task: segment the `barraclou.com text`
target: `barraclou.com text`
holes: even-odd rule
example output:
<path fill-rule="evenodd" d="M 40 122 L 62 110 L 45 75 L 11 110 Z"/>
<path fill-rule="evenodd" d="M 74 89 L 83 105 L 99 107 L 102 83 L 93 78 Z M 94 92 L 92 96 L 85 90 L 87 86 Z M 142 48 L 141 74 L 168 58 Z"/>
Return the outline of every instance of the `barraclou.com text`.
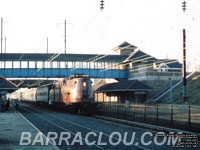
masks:
<path fill-rule="evenodd" d="M 81 145 L 85 145 L 85 144 L 89 146 L 93 145 L 97 145 L 101 146 L 110 144 L 111 145 L 115 146 L 121 144 L 123 144 L 127 146 L 135 145 L 139 145 L 139 143 L 145 146 L 152 145 L 150 144 L 161 145 L 175 145 L 181 142 L 181 138 L 179 136 L 175 135 L 171 136 L 167 135 L 163 132 L 152 133 L 150 132 L 144 132 L 141 136 L 137 136 L 137 133 L 135 132 L 130 133 L 126 132 L 122 133 L 118 132 L 113 132 L 109 135 L 102 132 L 97 133 L 95 132 L 89 132 L 83 135 L 81 132 L 76 132 L 75 134 L 70 132 L 62 132 L 58 134 L 57 132 L 48 132 L 46 136 L 41 132 L 39 132 L 34 136 L 29 132 L 23 132 L 22 131 L 19 145 L 37 145 L 35 144 L 47 145 L 51 144 L 52 145 L 62 145 L 64 144 L 69 145 L 73 145 L 77 144 Z"/>

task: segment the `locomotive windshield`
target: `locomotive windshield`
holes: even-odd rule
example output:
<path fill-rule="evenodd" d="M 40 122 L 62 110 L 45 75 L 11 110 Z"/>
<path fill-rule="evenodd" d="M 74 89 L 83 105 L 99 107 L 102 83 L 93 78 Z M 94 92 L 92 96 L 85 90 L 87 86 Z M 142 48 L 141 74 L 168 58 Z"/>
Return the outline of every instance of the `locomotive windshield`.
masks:
<path fill-rule="evenodd" d="M 67 85 L 67 81 L 65 80 L 63 80 L 63 85 Z"/>

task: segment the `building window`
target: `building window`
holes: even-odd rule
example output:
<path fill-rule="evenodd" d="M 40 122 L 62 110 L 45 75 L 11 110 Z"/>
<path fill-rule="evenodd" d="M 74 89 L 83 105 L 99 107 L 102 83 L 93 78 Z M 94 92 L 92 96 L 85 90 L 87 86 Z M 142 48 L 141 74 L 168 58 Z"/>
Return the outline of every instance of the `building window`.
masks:
<path fill-rule="evenodd" d="M 6 61 L 5 64 L 5 68 L 12 68 L 12 61 Z"/>

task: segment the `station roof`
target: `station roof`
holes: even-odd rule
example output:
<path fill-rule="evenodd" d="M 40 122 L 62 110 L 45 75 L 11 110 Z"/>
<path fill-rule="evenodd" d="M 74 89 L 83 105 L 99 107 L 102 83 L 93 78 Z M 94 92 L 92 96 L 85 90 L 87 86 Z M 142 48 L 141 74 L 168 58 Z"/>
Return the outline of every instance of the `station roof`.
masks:
<path fill-rule="evenodd" d="M 158 60 L 154 57 L 153 57 L 150 55 L 140 50 L 136 50 L 138 51 L 135 51 L 129 54 L 129 55 L 124 61 L 124 62 L 139 61 L 137 62 L 148 61 L 154 61 Z"/>
<path fill-rule="evenodd" d="M 158 66 L 161 64 L 165 64 L 170 68 L 176 68 L 179 69 L 177 68 L 181 69 L 182 68 L 182 64 L 177 61 L 179 60 L 171 59 L 172 60 L 168 59 L 162 59 L 158 60 L 159 61 L 155 64 Z"/>
<path fill-rule="evenodd" d="M 179 62 L 176 62 L 172 63 L 166 65 L 170 68 L 182 68 L 182 64 L 179 63 Z"/>
<path fill-rule="evenodd" d="M 45 53 L 7 53 L 5 54 L 0 54 L 0 61 L 47 61 L 53 59 L 51 60 L 58 61 L 80 61 L 87 62 L 85 61 L 106 62 L 121 62 L 128 56 L 116 55 L 95 54 L 68 54 L 48 53 L 49 54 Z"/>
<path fill-rule="evenodd" d="M 126 91 L 136 91 L 141 90 L 139 91 L 149 90 L 153 89 L 153 88 L 137 80 L 128 80 L 124 81 L 121 81 L 119 82 L 106 84 L 100 87 L 95 91 L 98 92 L 111 92 Z"/>
<path fill-rule="evenodd" d="M 0 91 L 6 91 L 4 92 L 8 91 L 6 92 L 12 92 L 18 89 L 17 85 L 16 85 L 12 82 L 8 80 L 0 75 Z"/>
<path fill-rule="evenodd" d="M 118 46 L 112 49 L 114 50 L 114 51 L 122 49 L 122 50 L 125 49 L 133 49 L 133 50 L 137 48 L 137 47 L 125 41 Z"/>

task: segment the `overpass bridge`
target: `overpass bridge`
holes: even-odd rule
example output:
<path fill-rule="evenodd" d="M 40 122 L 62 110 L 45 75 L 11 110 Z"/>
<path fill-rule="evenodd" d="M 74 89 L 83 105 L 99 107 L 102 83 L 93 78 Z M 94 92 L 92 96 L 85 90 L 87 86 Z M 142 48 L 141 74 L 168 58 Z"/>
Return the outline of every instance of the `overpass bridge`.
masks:
<path fill-rule="evenodd" d="M 120 80 L 127 79 L 127 72 L 120 63 L 128 56 L 120 55 L 106 55 L 84 54 L 62 54 L 32 53 L 7 53 L 5 54 L 0 54 L 0 74 L 6 78 L 65 78 L 70 76 L 74 74 L 84 74 L 88 75 L 92 78 L 114 78 Z"/>

